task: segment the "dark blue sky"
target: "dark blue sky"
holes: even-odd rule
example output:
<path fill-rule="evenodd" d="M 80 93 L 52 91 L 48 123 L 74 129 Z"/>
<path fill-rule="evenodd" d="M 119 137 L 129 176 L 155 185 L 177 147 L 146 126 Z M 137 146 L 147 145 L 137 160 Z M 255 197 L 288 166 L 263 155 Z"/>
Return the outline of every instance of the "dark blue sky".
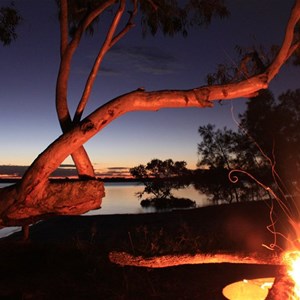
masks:
<path fill-rule="evenodd" d="M 170 38 L 158 33 L 155 37 L 149 36 L 143 39 L 138 25 L 112 49 L 105 59 L 86 112 L 90 113 L 94 108 L 119 95 L 143 86 L 147 90 L 170 89 L 187 89 L 204 85 L 206 74 L 214 71 L 218 63 L 235 63 L 234 47 L 238 45 L 243 46 L 279 44 L 282 40 L 285 27 L 293 1 L 289 0 L 254 0 L 248 1 L 232 0 L 227 2 L 232 15 L 226 20 L 214 20 L 208 28 L 193 28 L 186 39 L 181 36 Z M 7 47 L 0 47 L 1 108 L 0 113 L 1 140 L 0 155 L 0 165 L 29 165 L 42 150 L 61 134 L 55 111 L 55 86 L 59 60 L 59 36 L 57 14 L 54 0 L 14 0 L 15 4 L 23 17 L 23 21 L 18 30 L 18 39 Z M 166 109 L 156 112 L 136 112 L 125 115 L 111 124 L 85 145 L 96 169 L 102 171 L 108 167 L 130 167 L 147 162 L 154 158 L 180 160 L 186 160 L 189 168 L 195 168 L 197 161 L 197 144 L 200 140 L 197 130 L 200 125 L 213 124 L 235 128 L 231 115 L 231 106 L 236 115 L 244 109 L 246 99 L 239 99 L 216 105 L 213 109 Z M 80 97 L 87 74 L 101 43 L 102 36 L 100 27 L 91 38 L 86 38 L 75 57 L 69 89 L 70 106 L 73 111 Z M 298 87 L 298 69 L 286 67 L 272 83 L 271 88 L 277 95 L 289 88 L 294 89 Z M 11 2 L 0 0 L 1 6 Z M 65 163 L 72 163 L 69 158 Z M 104 21 L 100 25 L 108 24 Z"/>

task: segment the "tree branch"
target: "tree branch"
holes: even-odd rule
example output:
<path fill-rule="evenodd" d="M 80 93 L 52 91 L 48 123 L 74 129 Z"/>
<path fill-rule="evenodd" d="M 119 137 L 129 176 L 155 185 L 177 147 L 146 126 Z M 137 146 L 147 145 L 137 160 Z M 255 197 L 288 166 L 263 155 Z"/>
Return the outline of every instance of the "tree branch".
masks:
<path fill-rule="evenodd" d="M 77 29 L 73 38 L 69 44 L 66 44 L 68 39 L 68 13 L 67 1 L 65 0 L 61 2 L 60 28 L 61 30 L 61 59 L 56 88 L 56 108 L 59 121 L 63 132 L 69 131 L 72 126 L 72 122 L 68 106 L 67 96 L 69 75 L 70 75 L 71 63 L 74 54 L 80 42 L 82 35 L 85 30 L 97 16 L 114 3 L 116 1 L 107 1 L 100 5 L 88 15 Z M 81 177 L 85 176 L 94 177 L 94 171 L 90 160 L 84 148 L 80 147 L 76 152 L 72 153 L 72 157 L 77 169 L 79 176 Z"/>
<path fill-rule="evenodd" d="M 68 7 L 67 0 L 61 0 L 60 3 L 60 31 L 61 35 L 60 46 L 60 50 L 61 58 L 62 58 L 67 47 L 68 43 Z"/>
<path fill-rule="evenodd" d="M 266 73 L 268 74 L 268 82 L 270 82 L 277 74 L 284 63 L 289 57 L 290 56 L 294 38 L 294 30 L 300 18 L 300 0 L 296 0 L 296 1 L 292 9 L 290 17 L 286 27 L 284 39 L 282 43 L 281 47 L 279 51 L 271 65 L 269 67 Z"/>
<path fill-rule="evenodd" d="M 125 9 L 126 0 L 121 0 L 119 8 L 115 15 L 115 16 L 111 24 L 104 42 L 96 58 L 92 69 L 87 80 L 82 96 L 78 105 L 76 111 L 73 122 L 76 123 L 80 121 L 83 111 L 86 105 L 88 100 L 94 83 L 102 61 L 105 55 L 111 47 L 111 43 L 114 34 L 120 21 Z"/>
<path fill-rule="evenodd" d="M 124 28 L 116 35 L 113 37 L 125 9 L 125 5 L 126 1 L 121 1 L 118 12 L 117 12 L 107 35 L 104 43 L 94 63 L 94 65 L 87 81 L 83 94 L 79 103 L 76 110 L 73 121 L 75 123 L 79 122 L 81 118 L 89 97 L 98 72 L 105 55 L 110 49 L 116 43 L 123 37 L 134 27 L 133 20 L 137 12 L 137 0 L 134 0 L 134 8 L 132 12 L 130 12 L 130 16 L 128 21 Z"/>
<path fill-rule="evenodd" d="M 134 7 L 133 11 L 129 12 L 130 16 L 127 23 L 123 29 L 112 39 L 110 47 L 111 47 L 115 44 L 124 36 L 132 29 L 135 25 L 133 21 L 133 20 L 137 13 L 138 9 L 137 4 L 137 0 L 134 0 Z"/>
<path fill-rule="evenodd" d="M 70 116 L 69 111 L 67 100 L 68 83 L 72 59 L 75 52 L 80 42 L 82 35 L 85 30 L 92 22 L 95 18 L 110 6 L 115 3 L 115 0 L 109 0 L 111 1 L 106 1 L 93 11 L 86 17 L 82 23 L 77 29 L 75 33 L 73 38 L 65 49 L 64 54 L 61 60 L 59 70 L 56 87 L 56 107 L 58 115 L 61 125 L 63 131 L 67 131 L 71 125 L 72 121 Z"/>

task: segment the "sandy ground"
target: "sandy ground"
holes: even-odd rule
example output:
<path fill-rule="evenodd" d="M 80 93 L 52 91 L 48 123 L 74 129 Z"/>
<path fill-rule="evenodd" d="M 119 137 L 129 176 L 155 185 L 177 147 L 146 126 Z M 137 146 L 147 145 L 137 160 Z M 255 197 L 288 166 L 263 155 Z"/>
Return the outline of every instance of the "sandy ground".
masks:
<path fill-rule="evenodd" d="M 264 202 L 252 202 L 189 210 L 182 210 L 158 214 L 75 217 L 56 217 L 39 223 L 31 227 L 30 241 L 23 242 L 19 233 L 4 239 L 0 240 L 0 299 L 201 299 L 205 300 L 226 299 L 222 294 L 222 289 L 227 285 L 238 280 L 265 277 L 276 277 L 285 270 L 280 264 L 279 251 L 271 251 L 261 245 L 270 245 L 274 238 L 266 228 L 270 223 L 268 205 Z M 160 266 L 155 268 L 155 262 L 159 262 Z M 275 218 L 280 219 L 280 212 Z M 222 261 L 215 259 L 222 257 Z"/>

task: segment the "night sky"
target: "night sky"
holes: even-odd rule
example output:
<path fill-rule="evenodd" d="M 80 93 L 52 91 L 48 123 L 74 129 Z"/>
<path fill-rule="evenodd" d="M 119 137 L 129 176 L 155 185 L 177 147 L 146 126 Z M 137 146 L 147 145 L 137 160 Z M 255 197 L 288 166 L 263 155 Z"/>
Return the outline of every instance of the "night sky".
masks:
<path fill-rule="evenodd" d="M 114 47 L 106 57 L 99 74 L 85 115 L 109 100 L 121 94 L 143 87 L 148 91 L 163 89 L 188 89 L 204 85 L 206 74 L 213 72 L 219 63 L 234 63 L 236 57 L 234 47 L 238 45 L 243 46 L 280 44 L 283 38 L 284 30 L 293 2 L 292 0 L 232 0 L 227 2 L 232 15 L 226 20 L 215 19 L 208 28 L 192 28 L 187 38 L 177 36 L 172 38 L 163 36 L 160 32 L 154 37 L 149 35 L 143 39 L 138 19 L 137 26 Z M 28 165 L 54 140 L 61 134 L 55 110 L 55 86 L 59 63 L 59 27 L 55 0 L 14 0 L 15 5 L 24 19 L 17 31 L 19 38 L 7 47 L 0 46 L 0 99 L 1 103 L 0 118 L 1 137 L 0 156 L 0 165 Z M 116 120 L 85 145 L 96 170 L 100 173 L 108 171 L 112 172 L 146 163 L 154 158 L 180 160 L 188 162 L 188 168 L 195 168 L 198 159 L 197 152 L 197 145 L 200 141 L 198 130 L 199 126 L 211 123 L 219 127 L 225 126 L 237 129 L 230 112 L 232 108 L 236 116 L 245 109 L 246 98 L 219 103 L 215 102 L 215 108 L 197 109 L 166 109 L 156 112 L 138 112 L 130 113 Z M 103 38 L 104 28 L 108 25 L 107 16 L 99 22 L 93 37 L 84 38 L 83 43 L 76 55 L 72 68 L 68 94 L 72 113 L 76 106 L 91 65 Z M 271 85 L 271 90 L 277 95 L 289 89 L 298 89 L 299 69 L 287 65 Z M 0 6 L 11 2 L 0 0 Z M 70 157 L 63 163 L 72 164 Z"/>

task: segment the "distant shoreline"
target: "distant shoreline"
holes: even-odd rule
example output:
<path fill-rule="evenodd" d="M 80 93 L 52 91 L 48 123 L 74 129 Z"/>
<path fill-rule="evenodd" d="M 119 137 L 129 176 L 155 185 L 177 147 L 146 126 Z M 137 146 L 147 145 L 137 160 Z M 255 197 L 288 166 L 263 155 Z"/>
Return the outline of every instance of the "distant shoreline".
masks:
<path fill-rule="evenodd" d="M 138 182 L 138 180 L 134 178 L 127 178 L 119 177 L 115 177 L 113 178 L 96 178 L 97 180 L 105 182 Z M 20 179 L 22 178 L 0 178 L 0 183 L 16 183 L 22 180 Z M 50 181 L 73 181 L 78 180 L 77 178 L 50 178 Z"/>

